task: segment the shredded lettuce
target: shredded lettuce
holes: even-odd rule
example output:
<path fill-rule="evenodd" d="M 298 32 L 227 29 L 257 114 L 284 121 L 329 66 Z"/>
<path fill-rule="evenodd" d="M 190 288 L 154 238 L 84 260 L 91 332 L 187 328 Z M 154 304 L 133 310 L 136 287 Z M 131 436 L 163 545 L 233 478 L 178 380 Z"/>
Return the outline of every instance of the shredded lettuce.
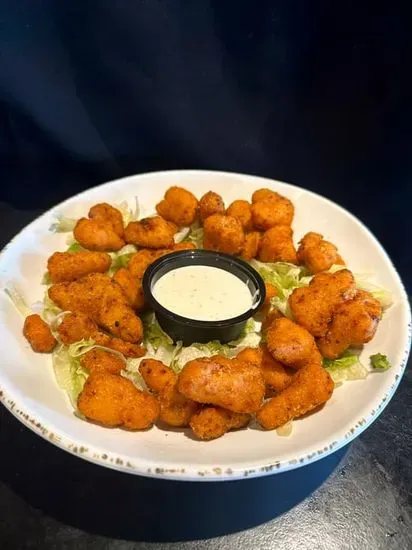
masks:
<path fill-rule="evenodd" d="M 87 379 L 88 375 L 87 370 L 82 366 L 80 361 L 82 356 L 95 347 L 94 340 L 82 340 L 68 346 L 61 345 L 54 350 L 52 356 L 53 367 L 57 383 L 61 389 L 67 393 L 73 407 L 77 410 L 77 399 Z"/>
<path fill-rule="evenodd" d="M 187 240 L 191 230 L 190 227 L 184 227 L 174 235 L 174 241 L 175 243 L 179 243 Z"/>
<path fill-rule="evenodd" d="M 387 356 L 383 354 L 379 353 L 375 354 L 370 356 L 370 362 L 373 369 L 380 370 L 382 371 L 390 369 L 392 366 Z"/>
<path fill-rule="evenodd" d="M 184 241 L 193 243 L 196 247 L 197 248 L 203 248 L 203 244 L 204 232 L 203 227 L 200 226 L 199 222 L 195 222 L 189 229 L 189 231 L 183 240 Z"/>
<path fill-rule="evenodd" d="M 74 241 L 67 249 L 66 251 L 70 253 L 74 253 L 86 250 L 85 248 L 80 245 L 77 241 Z"/>
<path fill-rule="evenodd" d="M 77 222 L 77 220 L 57 213 L 56 217 L 56 221 L 50 226 L 49 231 L 57 233 L 63 232 L 72 232 Z"/>
<path fill-rule="evenodd" d="M 127 201 L 124 201 L 117 205 L 113 205 L 122 213 L 123 221 L 125 226 L 132 221 L 135 221 L 139 219 L 140 211 L 140 207 L 137 195 L 134 198 L 135 203 L 133 208 L 129 208 L 129 205 Z"/>
<path fill-rule="evenodd" d="M 121 375 L 126 378 L 133 382 L 134 385 L 139 389 L 143 390 L 147 390 L 147 387 L 142 376 L 140 374 L 137 369 L 133 370 L 132 371 L 131 367 L 129 371 L 129 366 L 128 364 L 126 369 L 121 371 Z M 140 363 L 141 359 L 139 362 Z"/>
<path fill-rule="evenodd" d="M 26 317 L 32 314 L 33 312 L 27 304 L 25 300 L 21 294 L 14 285 L 13 283 L 9 282 L 4 289 L 4 292 L 7 294 L 18 311 L 22 316 Z"/>
<path fill-rule="evenodd" d="M 369 370 L 360 362 L 358 350 L 347 350 L 340 358 L 333 360 L 325 358 L 323 360 L 323 365 L 329 373 L 334 381 L 335 385 L 339 385 L 347 381 L 364 379 L 368 376 Z"/>
<path fill-rule="evenodd" d="M 255 270 L 261 275 L 264 281 L 272 284 L 277 289 L 277 295 L 271 301 L 274 306 L 281 311 L 282 314 L 290 318 L 292 317 L 288 301 L 289 298 L 295 288 L 303 287 L 309 284 L 311 279 L 306 268 L 285 262 L 267 263 L 263 263 L 253 259 L 250 263 Z"/>
<path fill-rule="evenodd" d="M 133 254 L 137 252 L 136 246 L 130 244 L 126 245 L 116 253 L 109 253 L 112 259 L 112 263 L 108 273 L 111 275 L 117 271 L 118 269 L 127 267 L 128 264 Z"/>
<path fill-rule="evenodd" d="M 42 318 L 49 324 L 53 322 L 58 315 L 62 313 L 62 310 L 50 299 L 48 295 L 48 291 L 46 290 L 43 301 L 43 309 L 41 313 Z"/>

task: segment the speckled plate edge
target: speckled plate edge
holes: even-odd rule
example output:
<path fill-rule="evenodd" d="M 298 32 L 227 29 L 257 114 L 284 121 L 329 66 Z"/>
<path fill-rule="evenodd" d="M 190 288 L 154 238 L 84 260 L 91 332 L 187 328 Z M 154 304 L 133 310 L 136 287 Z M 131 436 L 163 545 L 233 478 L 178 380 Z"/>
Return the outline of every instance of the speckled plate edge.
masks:
<path fill-rule="evenodd" d="M 134 463 L 120 454 L 103 453 L 96 448 L 83 446 L 68 437 L 58 434 L 56 430 L 40 417 L 34 418 L 27 409 L 19 404 L 11 392 L 0 386 L 0 402 L 21 422 L 35 433 L 56 446 L 74 455 L 96 464 L 123 472 L 150 477 L 173 480 L 190 481 L 225 481 L 256 477 L 293 470 L 321 459 L 349 444 L 376 420 L 386 407 L 396 391 L 406 367 L 411 346 L 412 330 L 411 309 L 405 289 L 397 271 L 386 251 L 374 235 L 358 218 L 336 203 L 317 193 L 305 189 L 306 193 L 322 199 L 342 211 L 355 222 L 361 225 L 373 243 L 386 257 L 396 277 L 402 299 L 407 306 L 407 341 L 400 364 L 392 369 L 394 381 L 379 403 L 355 423 L 349 430 L 338 432 L 334 441 L 328 445 L 308 454 L 303 454 L 291 460 L 277 461 L 262 466 L 260 463 L 250 468 L 228 468 L 217 465 L 206 469 L 200 469 L 192 466 L 183 468 L 170 468 L 166 463 L 160 462 L 154 467 L 148 468 Z M 176 170 L 134 175 L 139 178 L 171 175 L 184 172 L 194 177 L 198 174 L 207 172 L 219 176 L 235 176 L 255 179 L 269 184 L 276 182 L 295 190 L 302 189 L 298 186 L 266 178 L 231 172 L 187 170 Z M 92 189 L 88 189 L 56 205 L 35 219 L 18 233 L 0 252 L 0 258 L 9 246 L 13 244 L 23 232 L 28 231 L 38 220 L 48 216 L 51 210 L 64 208 L 68 202 L 74 199 L 82 199 Z M 127 177 L 107 182 L 93 188 L 103 188 L 134 176 Z"/>

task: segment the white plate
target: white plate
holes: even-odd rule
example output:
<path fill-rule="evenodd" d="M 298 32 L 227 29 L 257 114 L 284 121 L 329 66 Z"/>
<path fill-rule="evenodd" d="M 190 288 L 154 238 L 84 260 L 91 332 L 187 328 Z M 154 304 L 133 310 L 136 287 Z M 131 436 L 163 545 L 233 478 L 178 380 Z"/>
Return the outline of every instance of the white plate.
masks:
<path fill-rule="evenodd" d="M 99 186 L 76 196 L 50 210 L 21 231 L 2 252 L 0 259 L 0 287 L 12 280 L 30 303 L 42 299 L 45 289 L 40 285 L 48 257 L 56 250 L 65 250 L 67 235 L 49 233 L 49 228 L 58 212 L 73 217 L 84 215 L 91 204 L 103 201 L 118 203 L 138 196 L 143 215 L 153 214 L 155 205 L 171 185 L 179 185 L 191 190 L 198 197 L 211 189 L 221 193 L 227 204 L 238 198 L 249 199 L 254 190 L 267 186 L 291 198 L 296 208 L 294 230 L 296 242 L 309 230 L 319 232 L 338 246 L 349 267 L 356 272 L 374 272 L 378 283 L 393 292 L 394 304 L 385 315 L 374 339 L 366 348 L 365 357 L 378 351 L 388 355 L 393 365 L 389 371 L 370 375 L 366 380 L 347 383 L 335 391 L 331 399 L 321 411 L 304 419 L 295 421 L 292 437 L 280 437 L 275 433 L 252 429 L 229 433 L 214 442 L 199 442 L 189 438 L 183 430 L 167 431 L 155 428 L 145 432 L 132 433 L 116 429 L 106 429 L 77 419 L 65 396 L 57 387 L 52 370 L 50 357 L 33 353 L 22 335 L 23 320 L 6 295 L 0 291 L 0 347 L 2 355 L 0 375 L 0 396 L 5 406 L 29 428 L 58 446 L 80 457 L 104 466 L 135 474 L 185 480 L 221 480 L 257 476 L 289 470 L 315 461 L 335 451 L 355 438 L 377 418 L 392 397 L 404 371 L 410 346 L 411 318 L 406 294 L 396 270 L 380 244 L 364 225 L 347 211 L 321 196 L 285 183 L 238 174 L 201 171 L 171 171 L 129 177 Z"/>

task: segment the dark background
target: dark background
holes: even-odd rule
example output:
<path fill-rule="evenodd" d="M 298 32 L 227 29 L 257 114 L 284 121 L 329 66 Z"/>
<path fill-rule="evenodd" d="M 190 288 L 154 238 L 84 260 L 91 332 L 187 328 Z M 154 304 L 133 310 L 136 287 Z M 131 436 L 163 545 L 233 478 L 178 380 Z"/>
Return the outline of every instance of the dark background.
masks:
<path fill-rule="evenodd" d="M 272 0 L 261 1 L 203 0 L 85 0 L 81 2 L 43 0 L 0 1 L 0 148 L 2 164 L 2 185 L 0 199 L 19 207 L 48 207 L 56 202 L 94 184 L 133 173 L 174 168 L 201 168 L 248 172 L 291 182 L 327 195 L 359 216 L 379 236 L 409 285 L 412 262 L 409 215 L 412 198 L 411 69 L 411 19 L 407 13 L 407 2 Z"/>
<path fill-rule="evenodd" d="M 40 211 L 81 190 L 110 179 L 152 170 L 195 168 L 240 171 L 287 181 L 318 192 L 347 207 L 367 224 L 387 248 L 411 293 L 412 258 L 410 212 L 412 195 L 411 70 L 411 23 L 406 2 L 275 0 L 260 1 L 204 0 L 59 0 L 0 0 L 0 224 L 2 245 Z M 56 449 L 27 431 L 0 406 L 0 547 L 5 548 L 135 548 L 116 539 L 171 541 L 218 536 L 270 520 L 304 499 L 342 462 L 329 481 L 290 513 L 247 533 L 178 548 L 321 548 L 407 549 L 411 547 L 411 422 L 410 417 L 411 381 L 408 373 L 388 410 L 352 447 L 344 458 L 342 452 L 292 474 L 223 485 L 172 484 L 134 478 L 91 466 Z"/>

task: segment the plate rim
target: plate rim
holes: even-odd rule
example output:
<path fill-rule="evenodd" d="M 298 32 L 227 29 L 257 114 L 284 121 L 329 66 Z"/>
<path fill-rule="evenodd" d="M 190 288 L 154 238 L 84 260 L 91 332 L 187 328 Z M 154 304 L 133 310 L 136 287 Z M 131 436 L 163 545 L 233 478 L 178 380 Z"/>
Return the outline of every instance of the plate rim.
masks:
<path fill-rule="evenodd" d="M 391 258 L 377 238 L 363 222 L 344 207 L 321 194 L 294 184 L 256 175 L 236 172 L 213 170 L 197 170 L 183 169 L 146 172 L 139 174 L 133 174 L 93 186 L 58 203 L 41 214 L 20 230 L 0 251 L 0 260 L 6 251 L 11 246 L 38 221 L 77 199 L 81 200 L 92 191 L 120 184 L 125 180 L 161 176 L 166 177 L 183 173 L 190 177 L 202 174 L 247 178 L 269 183 L 268 185 L 275 183 L 297 190 L 303 191 L 339 209 L 356 223 L 360 225 L 374 244 L 384 255 L 396 277 L 401 299 L 405 304 L 405 310 L 407 319 L 406 346 L 403 351 L 403 357 L 394 375 L 394 381 L 377 406 L 361 419 L 346 433 L 328 446 L 305 456 L 299 456 L 291 460 L 276 461 L 271 464 L 249 468 L 242 466 L 231 468 L 217 466 L 202 470 L 193 465 L 183 468 L 167 468 L 167 462 L 158 461 L 159 467 L 146 468 L 133 464 L 123 454 L 103 453 L 96 447 L 84 447 L 66 435 L 58 434 L 52 423 L 40 415 L 34 419 L 24 405 L 17 404 L 20 398 L 14 396 L 12 391 L 0 386 L 0 401 L 12 415 L 33 432 L 66 452 L 95 464 L 126 473 L 161 479 L 187 481 L 224 481 L 263 476 L 292 470 L 315 462 L 346 446 L 357 437 L 375 421 L 387 406 L 397 389 L 405 371 L 411 347 L 412 335 L 412 320 L 411 308 L 403 282 Z M 5 382 L 0 369 L 0 381 Z"/>

